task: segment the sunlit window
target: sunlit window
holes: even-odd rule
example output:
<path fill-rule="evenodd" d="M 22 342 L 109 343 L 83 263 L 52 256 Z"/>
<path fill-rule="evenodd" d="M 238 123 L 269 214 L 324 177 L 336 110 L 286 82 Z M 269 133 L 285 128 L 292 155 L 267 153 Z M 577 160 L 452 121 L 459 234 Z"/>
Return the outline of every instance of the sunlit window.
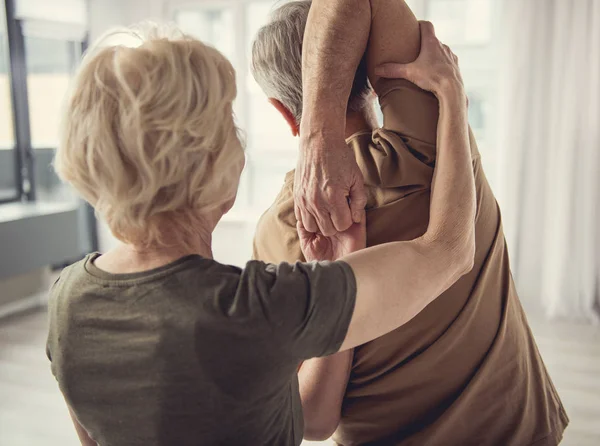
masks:
<path fill-rule="evenodd" d="M 80 58 L 80 45 L 67 41 L 25 36 L 26 61 L 28 73 L 27 82 L 29 101 L 31 143 L 34 148 L 56 148 L 58 144 L 61 111 L 73 71 Z"/>
<path fill-rule="evenodd" d="M 491 32 L 492 4 L 491 0 L 429 0 L 427 4 L 427 18 L 434 23 L 436 29 L 436 33 L 447 45 L 484 45 L 489 43 L 492 36 Z"/>
<path fill-rule="evenodd" d="M 217 7 L 212 8 L 203 8 L 183 9 L 176 12 L 175 20 L 182 31 L 199 39 L 204 42 L 212 45 L 225 55 L 230 61 L 234 61 L 235 57 L 235 33 L 229 31 L 234 29 L 233 17 L 233 13 L 230 8 Z"/>

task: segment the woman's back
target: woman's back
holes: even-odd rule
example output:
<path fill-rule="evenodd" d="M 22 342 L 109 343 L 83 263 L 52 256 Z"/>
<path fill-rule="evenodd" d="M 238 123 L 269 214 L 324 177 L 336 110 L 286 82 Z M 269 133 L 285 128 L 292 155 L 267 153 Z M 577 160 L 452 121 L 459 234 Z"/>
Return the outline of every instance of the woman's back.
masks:
<path fill-rule="evenodd" d="M 322 352 L 313 350 L 317 343 L 325 350 L 338 349 L 351 314 L 351 307 L 338 319 L 341 325 L 326 338 L 316 339 L 318 329 L 302 334 L 280 330 L 285 321 L 289 326 L 304 319 L 304 312 L 293 304 L 306 305 L 306 290 L 302 286 L 306 274 L 317 280 L 321 277 L 338 285 L 347 278 L 346 267 L 338 264 L 306 270 L 301 266 L 275 267 L 252 261 L 244 271 L 198 256 L 190 256 L 149 272 L 115 275 L 104 272 L 94 265 L 97 253 L 66 269 L 52 290 L 48 349 L 53 371 L 71 409 L 93 439 L 104 445 L 298 444 L 302 436 L 302 420 L 294 374 L 301 359 Z M 261 290 L 254 286 L 265 278 L 273 287 Z M 333 318 L 324 306 L 317 313 L 318 318 Z M 331 294 L 314 305 L 328 304 Z"/>

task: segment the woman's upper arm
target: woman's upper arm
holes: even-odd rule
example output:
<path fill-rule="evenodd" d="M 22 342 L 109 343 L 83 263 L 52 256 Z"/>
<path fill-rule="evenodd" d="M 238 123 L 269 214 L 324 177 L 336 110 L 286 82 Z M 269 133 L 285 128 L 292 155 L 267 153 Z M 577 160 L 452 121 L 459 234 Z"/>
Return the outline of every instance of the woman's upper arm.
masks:
<path fill-rule="evenodd" d="M 447 250 L 440 244 L 425 242 L 422 238 L 406 242 L 394 242 L 367 248 L 344 257 L 344 261 L 350 265 L 356 277 L 357 288 L 356 305 L 345 340 L 341 346 L 341 350 L 352 348 L 384 335 L 404 324 L 413 318 L 465 273 L 464 267 L 457 259 L 457 254 Z"/>
<path fill-rule="evenodd" d="M 336 430 L 340 420 L 343 401 L 352 365 L 353 350 L 348 350 L 326 357 L 313 359 L 305 362 L 298 374 L 305 425 L 305 439 L 317 441 L 327 440 Z"/>
<path fill-rule="evenodd" d="M 305 263 L 270 265 L 259 262 L 249 262 L 243 272 L 238 294 L 246 294 L 248 311 L 252 312 L 251 318 L 258 324 L 266 324 L 266 328 L 272 332 L 271 342 L 291 356 L 299 360 L 328 355 L 336 352 L 344 339 L 353 313 L 356 294 L 356 285 L 352 271 L 347 264 L 339 262 Z"/>

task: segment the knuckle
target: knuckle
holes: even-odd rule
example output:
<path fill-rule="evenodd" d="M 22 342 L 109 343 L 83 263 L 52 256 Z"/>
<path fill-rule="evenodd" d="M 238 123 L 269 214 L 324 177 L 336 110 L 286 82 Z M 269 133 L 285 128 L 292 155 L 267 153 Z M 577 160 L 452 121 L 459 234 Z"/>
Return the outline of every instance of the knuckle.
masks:
<path fill-rule="evenodd" d="M 367 198 L 362 196 L 361 197 L 357 197 L 354 201 L 356 204 L 356 206 L 363 208 L 367 205 Z"/>

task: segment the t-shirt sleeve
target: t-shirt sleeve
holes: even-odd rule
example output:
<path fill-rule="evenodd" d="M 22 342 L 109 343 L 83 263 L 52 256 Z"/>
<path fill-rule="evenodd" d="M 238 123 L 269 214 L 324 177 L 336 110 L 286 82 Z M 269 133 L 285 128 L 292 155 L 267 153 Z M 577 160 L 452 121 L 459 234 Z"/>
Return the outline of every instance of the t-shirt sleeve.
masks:
<path fill-rule="evenodd" d="M 377 82 L 375 89 L 378 95 L 381 108 L 384 119 L 383 129 L 398 133 L 406 137 L 430 146 L 435 146 L 437 138 L 437 125 L 439 117 L 439 104 L 437 98 L 431 93 L 423 90 L 407 80 L 401 79 L 382 79 Z"/>
<path fill-rule="evenodd" d="M 356 294 L 356 283 L 354 274 L 349 265 L 343 262 L 298 263 L 292 264 L 284 263 L 277 265 L 253 261 L 242 271 L 236 297 L 237 302 L 247 301 L 247 310 L 259 319 L 258 323 L 265 324 L 268 328 L 267 332 L 274 348 L 280 348 L 295 359 L 301 360 L 328 355 L 338 351 L 346 335 L 354 309 Z"/>
<path fill-rule="evenodd" d="M 432 166 L 436 155 L 437 129 L 439 118 L 439 103 L 435 95 L 418 87 L 414 84 L 404 79 L 380 79 L 375 87 L 384 119 L 383 130 L 400 135 L 403 141 L 420 160 Z M 469 136 L 472 155 L 474 160 L 480 156 L 472 130 L 469 126 Z"/>
<path fill-rule="evenodd" d="M 56 344 L 57 340 L 56 326 L 57 322 L 57 313 L 56 309 L 57 301 L 57 295 L 59 292 L 60 283 L 63 272 L 54 283 L 50 290 L 48 304 L 48 334 L 46 344 L 46 355 L 50 363 L 52 373 L 55 377 L 56 375 L 55 365 L 53 361 L 53 350 Z"/>

